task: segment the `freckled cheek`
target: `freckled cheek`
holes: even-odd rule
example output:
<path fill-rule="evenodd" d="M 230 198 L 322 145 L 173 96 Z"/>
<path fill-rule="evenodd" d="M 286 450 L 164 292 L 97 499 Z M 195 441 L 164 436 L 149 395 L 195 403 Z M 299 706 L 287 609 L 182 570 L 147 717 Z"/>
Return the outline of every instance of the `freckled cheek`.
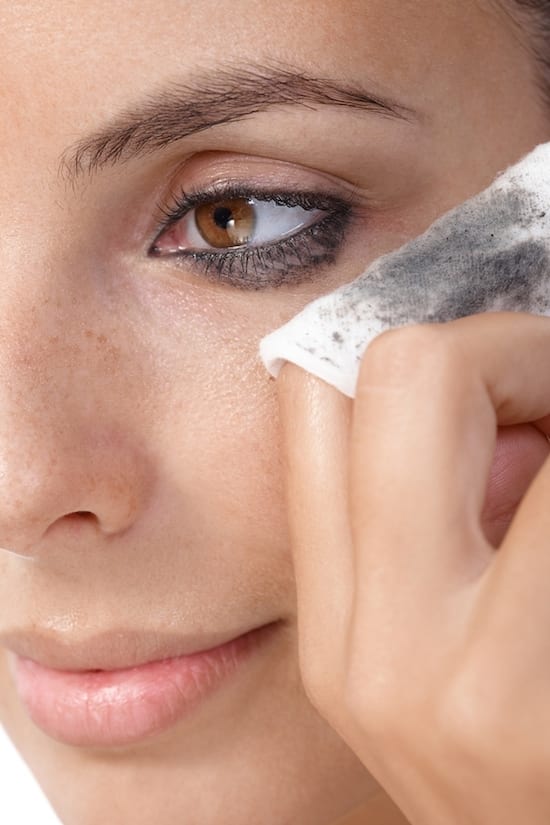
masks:
<path fill-rule="evenodd" d="M 162 460 L 169 473 L 177 473 L 188 492 L 191 488 L 195 509 L 209 510 L 215 518 L 232 518 L 232 529 L 240 529 L 236 521 L 275 526 L 284 518 L 277 411 L 274 386 L 257 356 L 258 344 L 263 331 L 262 323 L 252 319 L 249 313 L 188 306 L 182 318 L 170 328 L 159 322 L 158 330 L 162 330 L 161 346 L 155 357 L 160 374 L 154 379 L 163 390 L 156 400 L 158 414 L 162 419 Z"/>
<path fill-rule="evenodd" d="M 262 365 L 257 362 L 257 344 L 255 340 L 252 348 L 237 342 L 228 346 L 218 356 L 216 367 L 209 372 L 205 389 L 211 401 L 204 413 L 208 422 L 209 434 L 204 433 L 204 439 L 209 438 L 217 461 L 224 456 L 224 475 L 242 490 L 249 502 L 254 500 L 257 508 L 272 516 L 279 511 L 282 498 L 282 476 L 277 409 L 273 383 L 266 374 Z"/>
<path fill-rule="evenodd" d="M 284 544 L 285 513 L 279 441 L 278 418 L 274 384 L 258 357 L 258 345 L 263 335 L 295 310 L 290 299 L 207 286 L 198 279 L 191 283 L 191 277 L 152 277 L 147 269 L 139 279 L 135 273 L 128 274 L 125 296 L 126 327 L 136 332 L 126 349 L 132 362 L 139 365 L 143 380 L 139 392 L 148 398 L 141 434 L 151 449 L 165 491 L 183 501 L 197 523 L 204 525 L 231 519 L 230 529 L 251 544 Z"/>

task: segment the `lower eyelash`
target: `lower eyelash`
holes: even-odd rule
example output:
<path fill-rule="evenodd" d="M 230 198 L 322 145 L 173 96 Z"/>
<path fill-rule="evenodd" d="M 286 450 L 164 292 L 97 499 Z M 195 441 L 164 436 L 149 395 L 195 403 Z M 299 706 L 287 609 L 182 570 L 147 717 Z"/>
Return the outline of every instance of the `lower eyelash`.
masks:
<path fill-rule="evenodd" d="M 246 290 L 259 290 L 310 282 L 318 275 L 319 268 L 334 264 L 344 240 L 352 214 L 352 206 L 342 203 L 329 211 L 324 218 L 284 240 L 262 246 L 241 248 L 224 252 L 205 250 L 188 250 L 170 256 L 177 264 L 198 272 L 209 280 Z"/>

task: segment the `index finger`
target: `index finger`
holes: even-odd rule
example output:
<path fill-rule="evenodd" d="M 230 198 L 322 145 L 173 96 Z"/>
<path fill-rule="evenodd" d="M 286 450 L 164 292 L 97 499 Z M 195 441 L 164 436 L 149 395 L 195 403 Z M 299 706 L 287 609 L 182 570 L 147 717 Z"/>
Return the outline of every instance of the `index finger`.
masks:
<path fill-rule="evenodd" d="M 424 609 L 433 617 L 434 602 L 480 575 L 494 552 L 481 531 L 481 517 L 496 438 L 497 426 L 539 421 L 550 412 L 550 319 L 521 313 L 487 313 L 446 323 L 404 328 L 380 335 L 367 350 L 361 369 L 354 412 L 351 448 L 351 510 L 358 582 L 369 586 L 367 600 L 373 609 L 398 610 L 410 615 Z"/>
<path fill-rule="evenodd" d="M 339 658 L 352 604 L 354 570 L 349 515 L 349 443 L 351 416 L 351 401 L 323 381 L 308 374 L 292 364 L 286 364 L 277 381 L 278 397 L 282 428 L 287 503 L 297 594 L 300 663 L 306 687 L 326 683 L 325 674 L 311 673 L 317 665 L 322 669 Z"/>

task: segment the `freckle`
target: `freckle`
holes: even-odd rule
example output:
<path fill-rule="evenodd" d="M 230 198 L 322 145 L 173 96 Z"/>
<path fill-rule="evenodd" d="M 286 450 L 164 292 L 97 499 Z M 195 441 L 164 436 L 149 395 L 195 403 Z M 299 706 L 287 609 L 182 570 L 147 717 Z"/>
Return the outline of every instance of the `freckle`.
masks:
<path fill-rule="evenodd" d="M 93 337 L 93 333 L 92 330 L 88 329 L 85 331 L 85 335 L 87 338 L 91 338 Z"/>

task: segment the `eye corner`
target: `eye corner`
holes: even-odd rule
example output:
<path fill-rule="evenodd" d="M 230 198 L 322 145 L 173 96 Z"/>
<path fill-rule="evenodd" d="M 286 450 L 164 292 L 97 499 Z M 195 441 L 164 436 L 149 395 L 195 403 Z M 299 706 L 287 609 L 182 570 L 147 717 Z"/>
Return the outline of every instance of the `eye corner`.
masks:
<path fill-rule="evenodd" d="M 181 191 L 179 196 L 172 191 L 173 204 L 158 209 L 162 219 L 147 253 L 149 258 L 163 259 L 174 267 L 222 286 L 254 291 L 291 286 L 313 281 L 320 271 L 334 265 L 345 239 L 350 222 L 356 210 L 353 200 L 331 192 L 274 188 L 261 190 L 258 186 L 233 181 L 225 183 L 219 182 L 198 191 Z M 281 235 L 278 240 L 261 239 L 257 244 L 229 244 L 202 247 L 193 245 L 192 237 L 197 228 L 189 224 L 188 218 L 197 208 L 233 200 L 254 202 L 263 209 L 269 205 L 294 209 L 300 207 L 303 212 L 319 212 L 318 217 L 295 232 Z M 186 221 L 191 234 L 186 243 L 178 243 L 177 237 L 167 236 L 182 221 Z"/>
<path fill-rule="evenodd" d="M 157 242 L 159 238 L 162 233 L 162 229 L 161 232 L 156 234 L 155 238 L 152 243 L 148 246 L 146 254 L 147 254 L 147 257 L 154 258 L 162 258 L 162 250 L 158 247 Z"/>

